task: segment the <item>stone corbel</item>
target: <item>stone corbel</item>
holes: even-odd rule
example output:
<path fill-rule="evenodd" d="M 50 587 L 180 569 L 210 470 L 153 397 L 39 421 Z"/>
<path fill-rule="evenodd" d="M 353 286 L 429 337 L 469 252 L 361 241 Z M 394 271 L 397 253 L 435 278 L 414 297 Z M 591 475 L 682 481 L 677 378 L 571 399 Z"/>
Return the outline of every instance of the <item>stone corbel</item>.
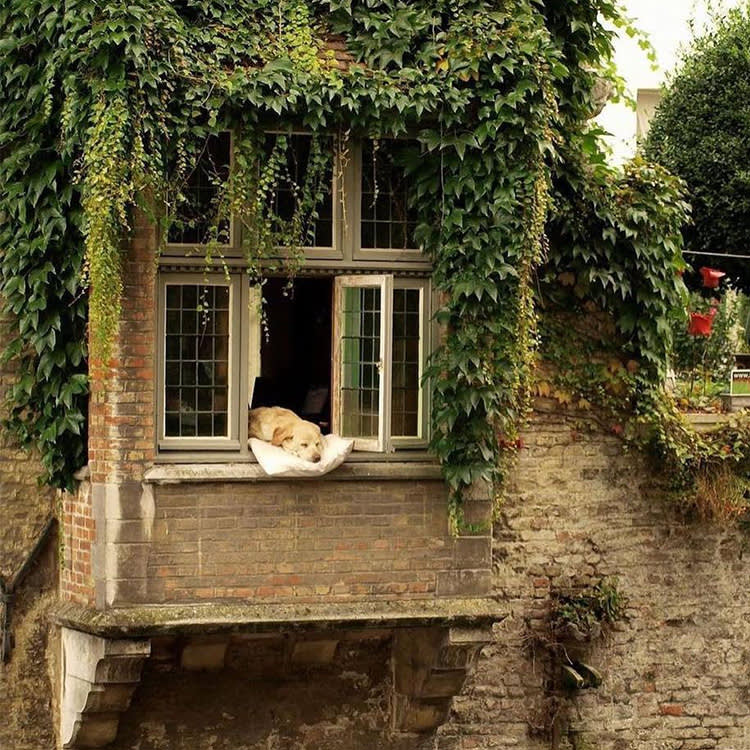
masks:
<path fill-rule="evenodd" d="M 459 693 L 467 677 L 475 666 L 481 649 L 491 641 L 491 627 L 471 628 L 450 627 L 446 628 L 421 628 L 396 630 L 393 642 L 394 703 L 392 709 L 394 731 L 415 733 L 428 732 L 437 729 L 447 718 L 453 697 Z"/>
<path fill-rule="evenodd" d="M 133 693 L 140 680 L 142 666 L 150 651 L 150 640 L 110 639 L 88 634 L 63 627 L 62 632 L 62 689 L 60 705 L 60 740 L 63 748 L 92 748 L 105 746 L 115 739 L 121 714 L 128 708 Z"/>

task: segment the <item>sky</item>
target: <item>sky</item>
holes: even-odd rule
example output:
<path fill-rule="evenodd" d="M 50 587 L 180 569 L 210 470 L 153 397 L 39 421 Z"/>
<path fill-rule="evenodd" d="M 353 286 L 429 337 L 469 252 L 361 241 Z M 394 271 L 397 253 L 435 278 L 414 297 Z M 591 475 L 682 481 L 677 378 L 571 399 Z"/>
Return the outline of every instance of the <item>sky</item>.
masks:
<path fill-rule="evenodd" d="M 698 32 L 710 23 L 710 10 L 719 11 L 742 4 L 743 0 L 622 0 L 626 12 L 634 21 L 636 26 L 647 34 L 657 53 L 658 70 L 654 70 L 644 51 L 639 48 L 637 42 L 622 34 L 616 45 L 616 63 L 621 74 L 626 80 L 630 94 L 634 97 L 638 88 L 659 88 L 678 60 L 681 46 L 687 44 L 693 35 L 692 27 Z M 598 119 L 599 124 L 613 136 L 609 139 L 615 161 L 620 162 L 635 154 L 636 111 L 623 104 L 608 104 Z"/>

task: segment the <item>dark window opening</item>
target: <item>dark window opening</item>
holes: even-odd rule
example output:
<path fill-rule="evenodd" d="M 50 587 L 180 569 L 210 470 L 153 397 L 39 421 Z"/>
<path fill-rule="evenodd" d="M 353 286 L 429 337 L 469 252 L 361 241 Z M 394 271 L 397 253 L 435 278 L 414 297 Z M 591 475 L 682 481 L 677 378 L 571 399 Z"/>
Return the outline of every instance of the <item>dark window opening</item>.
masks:
<path fill-rule="evenodd" d="M 406 160 L 413 156 L 417 146 L 414 141 L 389 139 L 376 141 L 364 141 L 362 150 L 360 247 L 367 249 L 416 249 L 417 245 L 414 236 L 417 220 L 416 213 L 410 205 L 410 184 L 405 168 Z"/>
<path fill-rule="evenodd" d="M 261 346 L 261 375 L 256 380 L 253 390 L 252 408 L 263 406 L 280 406 L 290 409 L 302 417 L 320 426 L 324 434 L 330 432 L 331 409 L 332 315 L 333 278 L 299 278 L 294 281 L 292 289 L 287 289 L 287 279 L 269 278 L 263 287 L 264 308 L 267 316 L 268 336 L 264 334 Z"/>
<path fill-rule="evenodd" d="M 179 201 L 172 215 L 168 233 L 168 243 L 207 244 L 213 241 L 222 244 L 230 244 L 230 222 L 226 219 L 216 222 L 222 188 L 229 178 L 231 155 L 231 134 L 226 131 L 208 137 L 193 169 L 187 176 L 180 192 Z"/>
<path fill-rule="evenodd" d="M 275 222 L 275 230 L 280 233 L 280 245 L 290 244 L 283 238 L 284 230 L 282 223 L 293 225 L 296 217 L 299 226 L 294 229 L 301 232 L 301 247 L 333 247 L 333 139 L 329 137 L 314 137 L 303 134 L 267 134 L 265 144 L 266 159 L 270 158 L 276 148 L 285 148 L 285 153 L 274 189 L 270 196 L 269 205 L 273 215 L 280 221 Z"/>

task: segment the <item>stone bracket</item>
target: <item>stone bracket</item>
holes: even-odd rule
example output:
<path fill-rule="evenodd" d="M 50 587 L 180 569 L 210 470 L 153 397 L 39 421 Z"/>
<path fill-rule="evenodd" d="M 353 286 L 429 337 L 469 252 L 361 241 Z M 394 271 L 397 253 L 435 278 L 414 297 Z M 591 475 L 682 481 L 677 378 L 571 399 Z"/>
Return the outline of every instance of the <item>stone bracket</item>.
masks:
<path fill-rule="evenodd" d="M 401 628 L 394 633 L 392 657 L 394 693 L 392 711 L 393 730 L 400 732 L 420 733 L 436 730 L 447 718 L 453 697 L 459 693 L 467 677 L 475 666 L 481 649 L 492 640 L 491 627 L 465 628 L 461 627 Z"/>
<path fill-rule="evenodd" d="M 62 674 L 60 714 L 60 740 L 63 748 L 86 748 L 103 747 L 115 739 L 121 714 L 128 708 L 133 693 L 140 680 L 142 666 L 150 651 L 150 640 L 109 639 L 62 627 Z"/>

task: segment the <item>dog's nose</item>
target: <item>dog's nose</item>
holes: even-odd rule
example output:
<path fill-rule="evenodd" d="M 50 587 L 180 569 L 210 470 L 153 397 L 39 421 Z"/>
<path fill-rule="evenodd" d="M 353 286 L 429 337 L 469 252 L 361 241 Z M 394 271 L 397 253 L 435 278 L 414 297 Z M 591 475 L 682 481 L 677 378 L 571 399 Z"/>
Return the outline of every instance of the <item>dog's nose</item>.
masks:
<path fill-rule="evenodd" d="M 321 455 L 319 454 L 314 454 L 312 458 L 313 462 L 317 463 L 320 462 L 321 458 Z"/>

